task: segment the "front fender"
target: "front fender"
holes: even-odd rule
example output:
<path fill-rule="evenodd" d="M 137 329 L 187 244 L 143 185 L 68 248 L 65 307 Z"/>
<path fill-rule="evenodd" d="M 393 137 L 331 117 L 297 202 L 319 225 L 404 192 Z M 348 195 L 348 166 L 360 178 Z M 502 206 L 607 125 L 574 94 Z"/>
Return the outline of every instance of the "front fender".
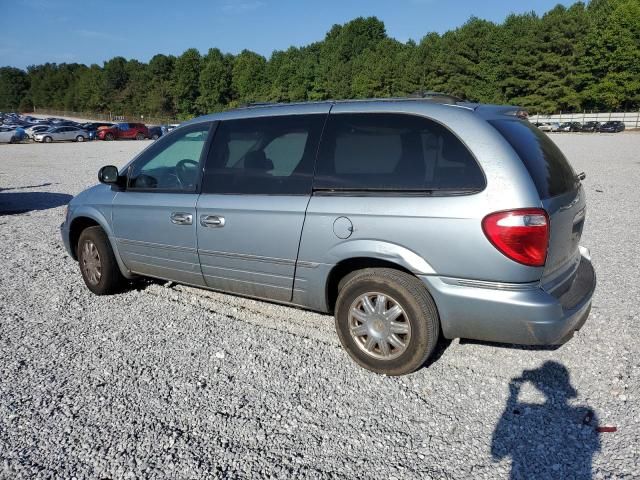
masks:
<path fill-rule="evenodd" d="M 99 206 L 81 205 L 73 209 L 69 222 L 70 230 L 74 221 L 80 218 L 87 218 L 96 222 L 106 233 L 110 243 L 113 252 L 121 272 L 125 278 L 130 279 L 134 277 L 122 261 L 117 245 L 116 239 L 111 226 L 111 204 L 107 205 Z"/>

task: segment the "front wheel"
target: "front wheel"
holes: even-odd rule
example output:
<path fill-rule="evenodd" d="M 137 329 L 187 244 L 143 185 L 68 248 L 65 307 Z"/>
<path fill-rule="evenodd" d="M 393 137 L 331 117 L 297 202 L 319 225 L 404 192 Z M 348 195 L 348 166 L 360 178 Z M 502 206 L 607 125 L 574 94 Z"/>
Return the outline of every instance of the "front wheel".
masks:
<path fill-rule="evenodd" d="M 106 134 L 104 138 L 106 139 L 104 140 L 110 141 L 114 140 L 114 135 L 111 133 L 107 133 L 109 134 Z"/>
<path fill-rule="evenodd" d="M 80 268 L 83 279 L 86 285 L 94 294 L 101 295 L 111 294 L 119 291 L 125 282 L 116 260 L 107 236 L 101 227 L 96 226 L 89 227 L 82 231 L 77 246 L 77 255 Z"/>
<path fill-rule="evenodd" d="M 439 335 L 439 319 L 435 303 L 421 281 L 408 273 L 388 268 L 372 268 L 353 272 L 342 281 L 335 308 L 335 322 L 338 335 L 343 346 L 354 360 L 361 366 L 377 373 L 392 375 L 401 375 L 410 373 L 419 368 L 434 351 Z"/>
<path fill-rule="evenodd" d="M 46 143 L 50 143 L 52 142 L 52 138 L 48 136 L 44 138 L 44 142 Z"/>

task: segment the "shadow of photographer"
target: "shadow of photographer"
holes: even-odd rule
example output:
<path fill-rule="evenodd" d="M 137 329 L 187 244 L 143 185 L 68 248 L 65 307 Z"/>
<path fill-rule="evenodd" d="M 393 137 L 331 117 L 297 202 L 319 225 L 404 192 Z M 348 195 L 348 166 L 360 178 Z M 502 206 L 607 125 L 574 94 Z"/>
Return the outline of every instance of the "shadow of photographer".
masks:
<path fill-rule="evenodd" d="M 597 432 L 598 422 L 593 410 L 587 406 L 571 406 L 567 400 L 577 397 L 577 392 L 571 384 L 568 371 L 564 365 L 549 360 L 542 367 L 532 370 L 525 370 L 520 377 L 512 379 L 509 384 L 510 394 L 504 412 L 494 431 L 492 441 L 492 457 L 498 461 L 511 456 L 512 465 L 510 479 L 535 478 L 557 478 L 590 479 L 592 475 L 592 457 L 600 448 L 600 440 Z M 525 400 L 521 397 L 533 397 L 531 401 Z"/>

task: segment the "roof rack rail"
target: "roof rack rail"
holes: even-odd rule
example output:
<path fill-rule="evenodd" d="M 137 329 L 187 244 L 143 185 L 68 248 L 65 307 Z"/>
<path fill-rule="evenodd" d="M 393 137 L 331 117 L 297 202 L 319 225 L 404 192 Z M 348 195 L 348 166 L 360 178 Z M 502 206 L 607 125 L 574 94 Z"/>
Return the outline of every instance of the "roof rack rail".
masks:
<path fill-rule="evenodd" d="M 255 107 L 268 106 L 277 105 L 280 103 L 276 102 L 249 102 L 238 105 L 238 108 L 246 108 Z"/>
<path fill-rule="evenodd" d="M 435 101 L 435 102 L 450 103 L 465 102 L 462 98 L 449 94 L 441 92 L 427 91 L 423 91 L 421 90 L 409 95 L 408 94 L 408 98 L 416 98 Z"/>

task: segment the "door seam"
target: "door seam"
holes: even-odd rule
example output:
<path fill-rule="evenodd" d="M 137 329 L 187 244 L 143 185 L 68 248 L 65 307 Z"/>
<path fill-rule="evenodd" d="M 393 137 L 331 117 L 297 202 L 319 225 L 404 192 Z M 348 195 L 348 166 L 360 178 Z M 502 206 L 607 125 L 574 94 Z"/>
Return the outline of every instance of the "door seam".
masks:
<path fill-rule="evenodd" d="M 327 123 L 332 109 L 334 105 L 332 104 L 327 112 L 320 135 L 317 147 L 314 161 L 313 176 L 311 186 L 311 190 L 304 212 L 302 227 L 300 232 L 298 246 L 294 266 L 292 286 L 289 302 L 293 302 L 293 298 L 295 290 L 297 270 L 300 251 L 304 229 L 306 222 L 309 205 L 313 196 L 313 184 L 315 180 L 319 154 Z"/>

